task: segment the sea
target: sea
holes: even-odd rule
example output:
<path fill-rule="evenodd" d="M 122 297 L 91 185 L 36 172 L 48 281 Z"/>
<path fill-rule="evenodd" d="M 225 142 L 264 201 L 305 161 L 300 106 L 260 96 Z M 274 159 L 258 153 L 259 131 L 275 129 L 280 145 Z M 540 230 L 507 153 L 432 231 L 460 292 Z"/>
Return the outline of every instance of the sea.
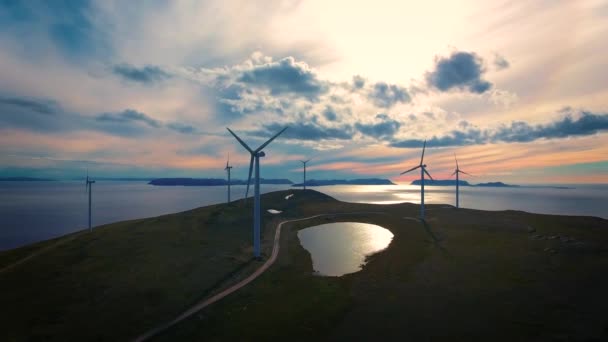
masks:
<path fill-rule="evenodd" d="M 5 250 L 79 231 L 87 228 L 88 198 L 83 181 L 1 181 L 0 186 L 0 250 Z M 96 226 L 119 221 L 156 216 L 184 211 L 198 207 L 225 202 L 227 195 L 226 186 L 203 187 L 189 186 L 153 186 L 144 181 L 97 181 L 93 186 L 92 223 Z M 529 212 L 548 214 L 595 216 L 608 219 L 608 184 L 594 185 L 563 185 L 556 186 L 531 186 L 507 188 L 472 187 L 460 187 L 460 207 L 487 210 L 521 210 Z M 420 203 L 420 187 L 412 185 L 338 185 L 311 188 L 343 201 L 367 203 L 386 204 L 405 202 Z M 425 203 L 455 205 L 455 186 L 425 186 Z M 267 185 L 261 184 L 261 193 L 290 189 L 290 185 Z M 245 197 L 245 186 L 232 186 L 231 196 L 233 200 Z"/>

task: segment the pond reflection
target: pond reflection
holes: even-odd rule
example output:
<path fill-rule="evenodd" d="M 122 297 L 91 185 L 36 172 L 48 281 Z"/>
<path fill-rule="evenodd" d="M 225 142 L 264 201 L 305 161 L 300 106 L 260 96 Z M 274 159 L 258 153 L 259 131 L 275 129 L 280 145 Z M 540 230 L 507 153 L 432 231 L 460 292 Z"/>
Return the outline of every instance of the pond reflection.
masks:
<path fill-rule="evenodd" d="M 317 274 L 328 276 L 338 276 L 359 271 L 364 263 L 367 256 L 385 249 L 391 242 L 393 235 L 390 231 L 382 227 L 372 224 L 353 222 L 340 222 L 320 225 L 307 228 L 298 232 L 298 237 L 302 245 L 311 255 L 313 263 L 313 268 Z"/>

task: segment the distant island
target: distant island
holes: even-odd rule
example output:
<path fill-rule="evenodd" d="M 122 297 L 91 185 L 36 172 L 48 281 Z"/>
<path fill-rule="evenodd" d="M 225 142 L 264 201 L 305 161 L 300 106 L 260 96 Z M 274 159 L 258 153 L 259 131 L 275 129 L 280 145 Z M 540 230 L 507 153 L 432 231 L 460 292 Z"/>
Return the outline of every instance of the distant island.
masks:
<path fill-rule="evenodd" d="M 157 179 L 152 179 L 148 184 L 159 186 L 223 186 L 228 185 L 227 179 L 209 178 L 159 178 Z M 288 179 L 269 179 L 261 178 L 260 181 L 261 184 L 293 184 L 293 182 Z M 238 179 L 231 179 L 231 185 L 247 185 L 246 181 Z M 253 179 L 252 182 L 253 185 Z"/>
<path fill-rule="evenodd" d="M 486 183 L 480 183 L 475 185 L 475 186 L 482 187 L 521 187 L 518 185 L 514 185 L 506 184 L 502 182 L 490 182 Z"/>
<path fill-rule="evenodd" d="M 56 181 L 53 179 L 42 178 L 26 177 L 0 177 L 0 181 L 18 181 L 22 182 L 29 181 Z"/>
<path fill-rule="evenodd" d="M 442 186 L 455 186 L 456 184 L 456 180 L 435 180 L 425 179 L 425 185 Z M 471 184 L 466 181 L 460 180 L 458 182 L 460 186 L 471 186 Z M 415 180 L 410 183 L 410 185 L 420 185 L 420 180 Z"/>
<path fill-rule="evenodd" d="M 475 184 L 471 184 L 466 181 L 459 180 L 459 186 L 466 186 L 489 187 L 521 187 L 518 185 L 514 185 L 506 184 L 502 182 L 492 182 Z M 456 186 L 456 180 L 435 180 L 425 179 L 425 185 L 430 186 Z M 410 183 L 410 185 L 420 185 L 420 180 L 415 180 Z"/>
<path fill-rule="evenodd" d="M 306 181 L 306 186 L 317 186 L 340 185 L 394 185 L 396 184 L 387 179 L 370 178 L 366 179 L 359 179 L 345 180 L 341 179 L 327 180 L 318 180 L 312 179 Z M 291 185 L 294 187 L 303 186 L 303 182 Z"/>

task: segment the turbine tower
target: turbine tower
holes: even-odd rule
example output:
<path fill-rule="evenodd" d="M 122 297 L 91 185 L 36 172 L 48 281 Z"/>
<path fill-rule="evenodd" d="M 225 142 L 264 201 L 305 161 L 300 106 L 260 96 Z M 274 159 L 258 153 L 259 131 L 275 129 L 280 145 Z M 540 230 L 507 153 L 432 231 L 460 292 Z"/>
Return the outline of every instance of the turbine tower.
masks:
<path fill-rule="evenodd" d="M 312 159 L 309 159 L 305 161 L 300 161 L 303 165 L 303 190 L 306 190 L 306 164 Z"/>
<path fill-rule="evenodd" d="M 432 176 L 430 175 L 426 169 L 426 164 L 423 164 L 424 152 L 425 152 L 426 140 L 425 140 L 423 145 L 423 149 L 421 158 L 420 163 L 419 165 L 401 173 L 401 175 L 410 172 L 419 168 L 421 169 L 421 212 L 420 216 L 423 221 L 425 219 L 424 198 L 424 177 L 425 173 L 428 175 L 431 180 L 433 180 Z"/>
<path fill-rule="evenodd" d="M 461 170 L 460 171 L 458 163 L 455 153 L 454 156 L 456 164 L 456 168 L 452 176 L 456 175 L 456 208 L 459 208 L 459 173 L 461 173 L 472 176 L 472 175 Z"/>
<path fill-rule="evenodd" d="M 92 231 L 91 218 L 91 210 L 92 190 L 92 184 L 96 182 L 95 181 L 90 179 L 88 173 L 88 169 L 85 183 L 86 191 L 87 193 L 88 191 L 88 225 L 89 231 Z"/>
<path fill-rule="evenodd" d="M 255 174 L 254 197 L 254 206 L 253 210 L 254 220 L 253 234 L 254 246 L 254 257 L 259 260 L 260 256 L 260 222 L 261 218 L 260 207 L 260 195 L 259 191 L 260 185 L 259 158 L 265 156 L 265 153 L 261 150 L 287 129 L 287 127 L 285 127 L 271 138 L 254 150 L 253 150 L 231 130 L 228 127 L 227 129 L 237 140 L 251 155 L 245 200 L 248 196 L 248 192 L 252 174 L 252 170 L 254 166 L 254 160 L 255 162 Z"/>
<path fill-rule="evenodd" d="M 225 169 L 227 173 L 227 181 L 228 179 L 227 188 L 227 203 L 230 203 L 231 201 L 231 170 L 233 167 L 229 165 L 229 153 Z"/>

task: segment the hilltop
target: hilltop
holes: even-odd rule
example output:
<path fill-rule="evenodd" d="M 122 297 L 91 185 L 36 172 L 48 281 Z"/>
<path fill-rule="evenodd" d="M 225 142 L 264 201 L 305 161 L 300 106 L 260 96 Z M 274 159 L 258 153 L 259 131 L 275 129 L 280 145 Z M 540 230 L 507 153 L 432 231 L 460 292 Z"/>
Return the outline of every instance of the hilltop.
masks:
<path fill-rule="evenodd" d="M 415 219 L 420 206 L 412 204 L 379 205 L 341 202 L 314 190 L 289 190 L 262 194 L 262 249 L 264 259 L 271 254 L 275 229 L 282 220 L 310 217 L 319 214 L 334 214 L 284 225 L 278 261 L 255 281 L 156 337 L 154 341 L 225 340 L 291 340 L 295 339 L 354 340 L 550 340 L 558 336 L 574 340 L 602 340 L 608 338 L 605 310 L 608 305 L 608 247 L 608 221 L 600 218 L 541 215 L 515 211 L 486 211 L 455 208 L 443 205 L 428 205 L 425 224 Z M 5 340 L 110 341 L 129 340 L 177 316 L 195 303 L 251 274 L 261 263 L 251 259 L 252 201 L 239 200 L 228 204 L 213 205 L 174 214 L 115 223 L 17 249 L 0 252 L 0 329 Z M 362 271 L 341 277 L 314 276 L 310 254 L 300 246 L 296 232 L 309 226 L 338 221 L 353 221 L 377 224 L 390 230 L 395 236 L 387 249 L 370 257 Z M 267 209 L 281 210 L 279 215 L 268 214 Z"/>

